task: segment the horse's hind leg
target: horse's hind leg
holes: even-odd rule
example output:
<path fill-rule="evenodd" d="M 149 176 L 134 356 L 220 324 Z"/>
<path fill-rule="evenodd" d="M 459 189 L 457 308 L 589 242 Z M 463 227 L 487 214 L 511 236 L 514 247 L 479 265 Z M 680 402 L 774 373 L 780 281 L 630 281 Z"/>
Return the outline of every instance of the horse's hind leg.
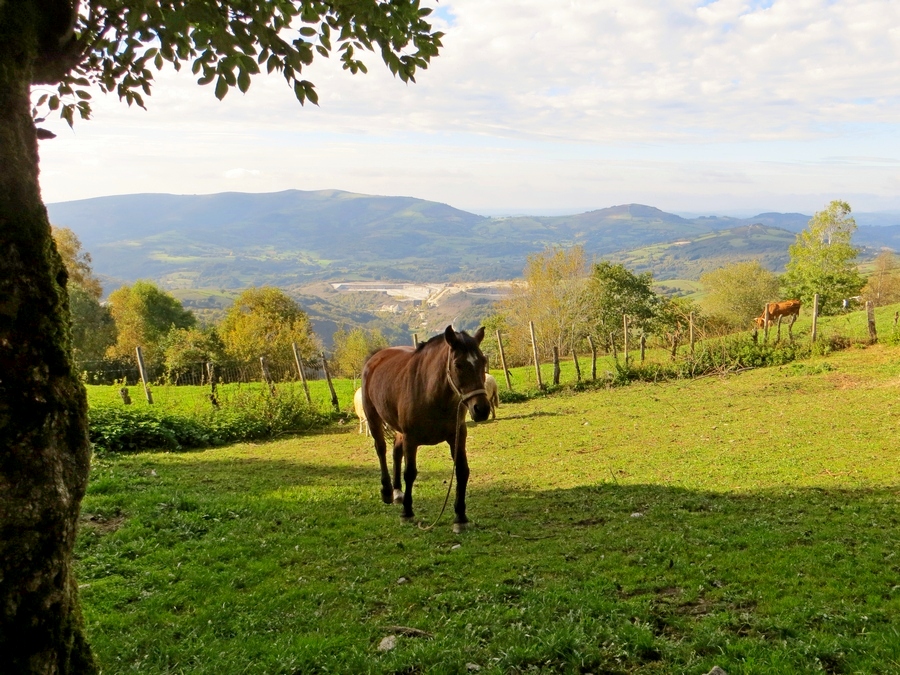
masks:
<path fill-rule="evenodd" d="M 403 511 L 400 517 L 405 521 L 411 521 L 414 516 L 412 506 L 412 500 L 413 484 L 417 476 L 417 464 L 416 460 L 417 450 L 417 446 L 412 445 L 404 435 L 400 443 L 400 451 L 405 459 L 405 466 L 403 475 L 405 483 L 405 490 L 402 496 Z M 395 453 L 398 446 L 395 445 Z"/>
<path fill-rule="evenodd" d="M 403 434 L 397 433 L 394 440 L 393 459 L 393 504 L 403 504 L 404 500 L 404 495 L 401 483 L 401 470 L 403 459 Z"/>
<path fill-rule="evenodd" d="M 385 504 L 391 504 L 393 500 L 392 486 L 388 469 L 386 456 L 387 450 L 384 434 L 384 428 L 380 418 L 371 416 L 367 414 L 367 419 L 371 422 L 369 428 L 373 439 L 381 470 L 381 480 L 382 484 L 381 495 L 382 499 Z"/>

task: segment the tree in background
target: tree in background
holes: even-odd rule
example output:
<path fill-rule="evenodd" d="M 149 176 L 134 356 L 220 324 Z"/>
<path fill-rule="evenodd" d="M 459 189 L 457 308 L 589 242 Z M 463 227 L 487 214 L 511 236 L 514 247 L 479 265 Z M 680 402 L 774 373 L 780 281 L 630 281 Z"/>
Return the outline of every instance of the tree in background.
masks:
<path fill-rule="evenodd" d="M 223 341 L 214 327 L 200 328 L 196 327 L 180 328 L 176 327 L 169 330 L 161 342 L 166 371 L 167 381 L 177 384 L 191 372 L 203 371 L 206 364 L 224 365 L 227 360 Z"/>
<path fill-rule="evenodd" d="M 140 346 L 147 365 L 163 365 L 164 339 L 171 329 L 194 327 L 197 321 L 190 311 L 186 310 L 176 298 L 160 289 L 150 281 L 138 281 L 132 286 L 122 286 L 111 293 L 107 301 L 117 328 L 117 341 L 108 351 L 110 357 L 132 360 L 135 356 L 135 348 Z"/>
<path fill-rule="evenodd" d="M 896 255 L 890 251 L 883 251 L 874 259 L 874 268 L 862 291 L 863 299 L 872 301 L 876 307 L 900 302 L 900 269 Z"/>
<path fill-rule="evenodd" d="M 691 321 L 693 320 L 696 331 L 705 324 L 700 307 L 693 301 L 686 298 L 662 298 L 658 299 L 652 317 L 649 322 L 649 332 L 669 350 L 673 359 L 679 346 L 689 342 Z"/>
<path fill-rule="evenodd" d="M 52 227 L 52 236 L 67 271 L 71 320 L 72 352 L 76 367 L 81 371 L 86 363 L 104 360 L 106 350 L 116 342 L 116 330 L 114 321 L 108 308 L 101 305 L 99 301 L 102 295 L 102 287 L 100 281 L 93 275 L 91 255 L 83 250 L 79 239 L 71 229 L 63 227 Z"/>
<path fill-rule="evenodd" d="M 67 276 L 40 196 L 36 118 L 46 110 L 57 110 L 70 124 L 76 115 L 90 115 L 90 84 L 141 106 L 153 83 L 152 68 L 189 65 L 202 84 L 215 82 L 215 95 L 221 99 L 233 86 L 245 93 L 260 67 L 281 73 L 300 102 L 318 99 L 312 83 L 300 78 L 315 56 L 338 52 L 345 68 L 352 73 L 367 70 L 356 52 L 377 49 L 390 70 L 403 81 L 413 81 L 416 68 L 425 68 L 441 44 L 418 0 L 323 3 L 310 0 L 232 0 L 179 2 L 98 0 L 20 0 L 0 3 L 0 196 L 0 297 L 4 298 L 0 321 L 0 454 L 0 644 L 6 672 L 94 672 L 96 668 L 82 631 L 72 564 L 77 519 L 88 476 L 90 453 L 86 395 L 72 362 Z M 32 108 L 32 86 L 55 85 L 56 92 L 42 95 Z M 53 135 L 41 130 L 42 139 Z"/>
<path fill-rule="evenodd" d="M 71 319 L 72 353 L 77 368 L 84 369 L 87 363 L 103 361 L 109 349 L 116 344 L 117 332 L 115 321 L 108 306 L 101 305 L 97 298 L 79 285 L 73 285 L 69 292 Z"/>
<path fill-rule="evenodd" d="M 635 274 L 622 265 L 604 261 L 594 265 L 586 289 L 588 309 L 591 319 L 592 333 L 598 337 L 608 350 L 621 343 L 624 332 L 623 317 L 627 315 L 630 326 L 639 331 L 650 332 L 658 298 L 652 287 L 652 273 Z"/>
<path fill-rule="evenodd" d="M 794 244 L 789 247 L 790 259 L 786 266 L 786 272 L 782 277 L 782 285 L 786 297 L 797 298 L 810 307 L 816 293 L 820 294 L 819 311 L 824 314 L 837 313 L 841 308 L 843 299 L 858 296 L 866 281 L 857 270 L 855 263 L 859 250 L 851 245 L 852 236 L 857 228 L 855 221 L 850 215 L 852 209 L 846 202 L 835 200 L 823 211 L 817 212 L 809 222 L 807 229 L 799 233 Z"/>
<path fill-rule="evenodd" d="M 731 328 L 749 328 L 753 319 L 761 314 L 766 303 L 778 300 L 779 280 L 776 275 L 762 266 L 759 261 L 744 261 L 724 266 L 701 275 L 700 280 L 707 294 L 701 301 L 701 306 L 708 315 L 719 317 Z"/>
<path fill-rule="evenodd" d="M 308 317 L 299 304 L 280 289 L 273 287 L 250 288 L 241 294 L 227 312 L 218 329 L 227 355 L 238 362 L 249 363 L 264 357 L 272 367 L 295 369 L 292 343 L 296 343 L 302 358 L 308 360 L 314 359 L 321 348 L 318 340 L 314 334 Z"/>
<path fill-rule="evenodd" d="M 52 236 L 67 271 L 69 284 L 76 284 L 94 299 L 99 300 L 102 295 L 102 287 L 100 281 L 93 274 L 91 257 L 89 253 L 82 250 L 82 244 L 78 237 L 71 229 L 63 227 L 51 227 Z"/>
<path fill-rule="evenodd" d="M 527 363 L 531 358 L 529 321 L 534 323 L 539 353 L 546 359 L 556 346 L 563 353 L 577 340 L 583 337 L 586 320 L 583 291 L 587 274 L 587 265 L 583 248 L 577 245 L 569 249 L 549 247 L 540 253 L 530 255 L 523 273 L 524 283 L 514 287 L 509 296 L 498 303 L 499 312 L 505 319 L 509 340 L 508 351 L 509 365 Z"/>
<path fill-rule="evenodd" d="M 379 330 L 367 330 L 359 327 L 348 331 L 344 328 L 339 329 L 333 336 L 333 346 L 332 364 L 338 374 L 342 376 L 355 379 L 360 377 L 364 362 L 369 355 L 376 350 L 389 346 L 388 342 Z"/>

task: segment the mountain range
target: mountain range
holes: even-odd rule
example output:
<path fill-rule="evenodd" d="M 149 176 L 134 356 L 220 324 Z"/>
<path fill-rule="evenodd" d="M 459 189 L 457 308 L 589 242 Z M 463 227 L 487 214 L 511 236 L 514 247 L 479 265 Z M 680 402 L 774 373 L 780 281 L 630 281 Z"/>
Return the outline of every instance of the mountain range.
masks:
<path fill-rule="evenodd" d="M 652 270 L 656 278 L 697 278 L 702 271 L 735 259 L 757 258 L 774 270 L 782 269 L 795 234 L 806 226 L 810 216 L 797 213 L 763 213 L 751 218 L 712 216 L 685 218 L 646 205 L 626 204 L 569 216 L 541 217 L 484 217 L 435 202 L 408 197 L 371 196 L 335 190 L 313 191 L 290 190 L 271 194 L 229 193 L 203 195 L 135 194 L 48 204 L 52 223 L 72 229 L 92 256 L 94 268 L 110 288 L 142 278 L 154 279 L 165 287 L 237 289 L 260 284 L 295 286 L 323 280 L 382 279 L 430 282 L 519 278 L 528 256 L 550 245 L 582 244 L 590 257 L 618 259 L 641 271 Z M 879 226 L 860 226 L 855 239 L 859 246 L 900 248 L 900 216 L 870 214 Z"/>

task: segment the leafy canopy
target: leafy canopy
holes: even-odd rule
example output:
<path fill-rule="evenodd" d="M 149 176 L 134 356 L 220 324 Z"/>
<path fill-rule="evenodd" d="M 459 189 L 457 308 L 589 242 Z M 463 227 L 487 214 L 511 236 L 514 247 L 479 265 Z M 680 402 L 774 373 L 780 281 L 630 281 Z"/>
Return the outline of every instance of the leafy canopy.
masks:
<path fill-rule="evenodd" d="M 577 246 L 567 249 L 550 246 L 540 252 L 529 256 L 523 272 L 524 283 L 513 288 L 509 296 L 500 303 L 498 307 L 508 330 L 507 337 L 509 341 L 506 355 L 510 364 L 519 365 L 531 361 L 531 350 L 529 322 L 533 322 L 539 353 L 546 359 L 555 347 L 563 351 L 582 336 L 585 317 L 582 305 L 587 266 L 583 247 Z M 494 328 L 496 319 L 489 324 Z"/>
<path fill-rule="evenodd" d="M 900 268 L 896 255 L 890 251 L 882 251 L 874 260 L 873 270 L 862 292 L 864 299 L 872 301 L 877 307 L 895 303 L 900 301 Z"/>
<path fill-rule="evenodd" d="M 706 313 L 718 317 L 732 328 L 748 328 L 753 318 L 762 314 L 765 303 L 778 300 L 779 282 L 777 275 L 762 266 L 759 261 L 744 261 L 724 266 L 701 275 L 700 281 L 707 293 L 701 304 Z"/>
<path fill-rule="evenodd" d="M 76 365 L 79 369 L 86 367 L 89 363 L 102 361 L 105 357 L 107 350 L 117 342 L 117 329 L 112 315 L 108 306 L 101 305 L 96 296 L 78 284 L 72 284 L 69 288 L 69 303 L 71 318 L 72 350 Z"/>
<path fill-rule="evenodd" d="M 184 309 L 178 300 L 149 281 L 138 281 L 132 286 L 122 286 L 111 293 L 108 302 L 118 333 L 116 344 L 108 350 L 110 356 L 129 359 L 134 358 L 136 346 L 140 346 L 145 359 L 149 364 L 161 364 L 163 359 L 164 339 L 172 328 L 191 328 L 197 323 L 191 312 Z"/>
<path fill-rule="evenodd" d="M 820 296 L 819 312 L 826 314 L 834 313 L 840 310 L 843 299 L 858 296 L 866 281 L 857 270 L 855 263 L 859 250 L 851 245 L 851 238 L 857 227 L 854 219 L 850 216 L 851 208 L 847 202 L 835 200 L 823 211 L 817 212 L 809 222 L 807 229 L 799 233 L 794 244 L 789 247 L 790 258 L 781 281 L 786 295 L 800 299 L 805 304 L 812 304 L 813 297 L 817 292 Z"/>
<path fill-rule="evenodd" d="M 70 283 L 75 283 L 95 300 L 99 300 L 102 295 L 102 287 L 100 281 L 94 276 L 92 268 L 92 259 L 89 253 L 82 250 L 81 241 L 71 229 L 64 227 L 52 227 L 51 233 L 60 255 L 67 270 Z"/>
<path fill-rule="evenodd" d="M 442 36 L 426 20 L 433 10 L 421 7 L 419 0 L 341 0 L 328 2 L 317 0 L 88 0 L 79 11 L 72 9 L 74 27 L 55 49 L 45 51 L 35 70 L 34 82 L 58 84 L 56 93 L 40 96 L 36 109 L 58 110 L 71 126 L 76 113 L 86 120 L 91 114 L 89 86 L 96 83 L 103 92 L 114 92 L 124 101 L 144 107 L 144 96 L 151 93 L 154 69 L 160 71 L 168 62 L 176 71 L 188 65 L 200 84 L 214 84 L 215 97 L 222 99 L 232 87 L 246 93 L 254 76 L 263 70 L 280 72 L 302 105 L 307 100 L 317 104 L 318 96 L 312 83 L 302 78 L 303 69 L 311 64 L 317 54 L 323 58 L 337 52 L 344 69 L 354 73 L 368 71 L 360 56 L 365 51 L 378 51 L 391 72 L 405 82 L 414 81 L 417 68 L 427 69 L 430 59 L 438 54 Z"/>
<path fill-rule="evenodd" d="M 292 343 L 296 343 L 303 360 L 314 358 L 320 347 L 307 315 L 296 301 L 276 287 L 249 288 L 242 293 L 228 311 L 225 318 L 219 327 L 219 333 L 224 344 L 227 355 L 241 363 L 250 363 L 264 356 L 272 366 L 291 369 L 294 363 Z"/>
<path fill-rule="evenodd" d="M 371 331 L 358 327 L 349 331 L 343 327 L 334 333 L 333 338 L 334 345 L 332 361 L 331 362 L 337 373 L 345 377 L 356 378 L 361 376 L 362 368 L 367 357 L 376 350 L 389 346 L 387 341 L 380 331 L 376 329 Z"/>
<path fill-rule="evenodd" d="M 627 315 L 630 326 L 643 331 L 650 331 L 658 298 L 652 287 L 652 276 L 650 272 L 635 274 L 623 265 L 603 261 L 593 266 L 592 273 L 587 285 L 587 293 L 594 329 L 608 348 L 619 341 L 624 332 L 623 318 Z"/>

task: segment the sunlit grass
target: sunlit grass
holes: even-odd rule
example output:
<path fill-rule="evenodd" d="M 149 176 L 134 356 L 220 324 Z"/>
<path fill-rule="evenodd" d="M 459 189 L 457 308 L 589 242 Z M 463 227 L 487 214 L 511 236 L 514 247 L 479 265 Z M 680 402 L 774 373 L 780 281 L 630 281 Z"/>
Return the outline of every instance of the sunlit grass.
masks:
<path fill-rule="evenodd" d="M 900 669 L 900 587 L 897 423 L 900 418 L 900 347 L 875 346 L 734 376 L 562 394 L 501 406 L 497 421 L 470 427 L 469 533 L 455 536 L 446 515 L 432 532 L 401 524 L 398 511 L 380 502 L 377 464 L 369 441 L 351 425 L 281 441 L 175 454 L 149 453 L 95 459 L 78 546 L 78 570 L 88 633 L 105 672 L 188 673 L 468 673 L 477 665 L 482 673 L 705 673 L 716 663 L 729 673 L 890 672 Z M 447 447 L 422 448 L 415 494 L 417 519 L 430 524 L 441 509 L 451 469 Z M 398 635 L 395 650 L 377 650 L 386 635 Z"/>

